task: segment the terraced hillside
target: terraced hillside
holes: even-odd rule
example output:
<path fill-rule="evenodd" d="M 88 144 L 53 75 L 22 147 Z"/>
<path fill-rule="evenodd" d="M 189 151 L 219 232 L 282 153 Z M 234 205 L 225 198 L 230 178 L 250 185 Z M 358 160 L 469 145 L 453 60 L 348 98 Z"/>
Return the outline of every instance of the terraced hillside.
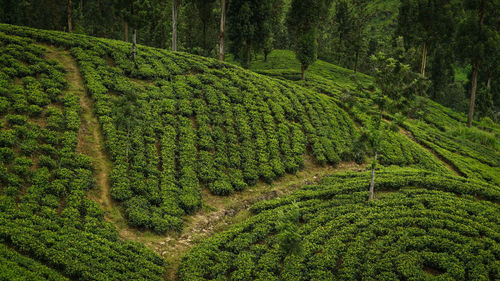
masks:
<path fill-rule="evenodd" d="M 296 64 L 288 51 L 273 52 L 269 57 L 270 63 L 258 62 L 253 66 L 260 74 L 242 69 L 232 64 L 192 55 L 139 46 L 136 60 L 131 59 L 131 45 L 123 42 L 0 24 L 0 261 L 0 280 L 172 280 L 228 279 L 243 280 L 362 278 L 392 277 L 404 279 L 426 277 L 466 279 L 498 279 L 498 192 L 499 173 L 498 124 L 478 124 L 482 129 L 465 132 L 472 137 L 463 138 L 462 125 L 464 117 L 432 102 L 421 118 L 392 122 L 398 117 L 387 114 L 379 160 L 386 168 L 377 173 L 377 200 L 367 203 L 365 198 L 369 177 L 353 143 L 359 128 L 373 113 L 371 77 L 359 74 L 356 78 L 346 70 L 323 62 L 313 65 L 307 82 L 297 81 Z M 330 176 L 321 181 L 319 177 L 348 170 L 357 172 Z M 357 264 L 365 259 L 371 262 L 362 267 Z M 398 234 L 404 234 L 407 240 L 397 241 Z M 428 220 L 428 214 L 443 220 Z M 381 253 L 389 253 L 386 259 L 380 260 Z M 417 220 L 407 217 L 414 212 Z"/>
<path fill-rule="evenodd" d="M 403 143 L 407 141 L 406 136 L 434 154 L 449 166 L 457 174 L 471 178 L 480 179 L 498 185 L 500 184 L 500 153 L 499 149 L 500 137 L 500 125 L 493 123 L 476 123 L 475 125 L 483 130 L 465 128 L 466 116 L 453 111 L 425 98 L 420 98 L 424 105 L 416 114 L 419 118 L 401 120 L 397 122 L 401 129 L 403 134 L 389 134 L 386 142 L 385 155 L 381 157 L 390 161 L 382 160 L 382 164 L 390 164 L 405 165 L 405 160 L 393 145 L 397 143 Z M 266 63 L 261 58 L 255 62 L 252 67 L 254 71 L 287 81 L 293 81 L 316 92 L 332 97 L 340 106 L 347 111 L 355 122 L 362 124 L 369 120 L 376 107 L 370 95 L 373 89 L 372 80 L 369 76 L 338 67 L 322 61 L 316 63 L 310 68 L 307 81 L 300 81 L 299 64 L 291 51 L 277 50 L 270 54 Z M 426 163 L 419 165 L 432 170 L 441 170 L 442 166 L 423 160 L 416 163 Z M 386 113 L 385 117 L 393 121 L 396 117 Z M 419 151 L 412 147 L 411 151 Z"/>
<path fill-rule="evenodd" d="M 128 56 L 130 46 L 120 42 L 100 40 L 86 37 L 75 38 L 71 35 L 12 28 L 8 28 L 8 32 L 68 48 L 78 64 L 88 91 L 95 102 L 95 111 L 103 131 L 113 167 L 110 177 L 112 197 L 123 203 L 129 223 L 137 227 L 150 228 L 161 234 L 169 229 L 181 229 L 183 213 L 191 213 L 201 207 L 201 188 L 208 187 L 213 194 L 226 195 L 253 185 L 260 179 L 270 182 L 288 172 L 292 174 L 303 166 L 302 154 L 310 153 L 318 163 L 338 164 L 341 155 L 349 151 L 353 125 L 348 116 L 331 100 L 303 89 L 292 87 L 216 61 L 193 56 L 140 47 L 138 59 L 134 63 Z"/>
<path fill-rule="evenodd" d="M 416 170 L 393 170 L 379 171 L 378 184 L 379 200 L 367 202 L 369 178 L 369 173 L 349 173 L 333 175 L 324 179 L 320 184 L 307 186 L 287 197 L 255 204 L 251 209 L 254 216 L 224 232 L 205 241 L 186 255 L 180 269 L 180 280 L 422 280 L 496 280 L 500 278 L 499 267 L 499 245 L 500 240 L 499 207 L 500 191 L 498 187 L 471 180 Z"/>

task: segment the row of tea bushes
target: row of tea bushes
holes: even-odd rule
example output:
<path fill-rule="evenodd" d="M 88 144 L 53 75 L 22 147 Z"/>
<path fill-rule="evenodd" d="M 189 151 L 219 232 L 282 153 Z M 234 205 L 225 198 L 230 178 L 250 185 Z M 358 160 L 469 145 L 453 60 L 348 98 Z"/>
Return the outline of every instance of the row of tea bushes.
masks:
<path fill-rule="evenodd" d="M 94 187 L 92 161 L 89 157 L 76 152 L 80 122 L 79 96 L 69 91 L 65 73 L 65 67 L 55 60 L 47 59 L 45 48 L 26 38 L 0 33 L 0 261 L 0 279 L 7 280 L 162 280 L 164 261 L 141 244 L 119 241 L 116 228 L 104 220 L 104 213 L 97 203 L 88 199 L 86 192 Z"/>
<path fill-rule="evenodd" d="M 370 173 L 348 173 L 335 175 L 325 178 L 319 185 L 307 186 L 287 197 L 257 203 L 250 209 L 255 215 L 193 248 L 184 258 L 179 270 L 180 280 L 417 280 L 495 280 L 499 278 L 500 252 L 498 219 L 500 196 L 500 188 L 479 182 L 451 176 L 445 176 L 422 170 L 393 168 L 377 172 L 376 188 L 377 200 L 367 201 Z"/>

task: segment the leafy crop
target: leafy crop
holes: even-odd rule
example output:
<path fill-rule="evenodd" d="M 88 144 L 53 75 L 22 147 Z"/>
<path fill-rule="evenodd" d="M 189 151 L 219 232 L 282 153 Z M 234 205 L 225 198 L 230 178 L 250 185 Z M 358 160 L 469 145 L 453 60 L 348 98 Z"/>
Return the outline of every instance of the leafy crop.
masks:
<path fill-rule="evenodd" d="M 349 117 L 332 99 L 286 83 L 267 78 L 224 63 L 187 54 L 175 54 L 162 50 L 140 47 L 138 58 L 134 62 L 128 57 L 130 45 L 116 41 L 102 40 L 50 32 L 38 32 L 15 27 L 8 31 L 69 48 L 78 63 L 88 90 L 95 101 L 95 109 L 103 130 L 113 164 L 111 196 L 123 203 L 129 223 L 135 227 L 151 229 L 161 233 L 169 229 L 182 229 L 182 214 L 195 212 L 201 205 L 201 189 L 207 187 L 213 194 L 226 195 L 255 184 L 260 180 L 271 182 L 286 173 L 294 173 L 303 167 L 303 154 L 311 154 L 318 164 L 337 164 L 350 150 L 354 127 Z M 52 124 L 58 126 L 58 113 L 54 112 Z"/>
<path fill-rule="evenodd" d="M 76 153 L 80 123 L 79 97 L 68 90 L 64 66 L 45 57 L 45 48 L 26 38 L 0 33 L 0 102 L 2 106 L 0 119 L 0 280 L 111 280 L 124 280 L 137 279 L 160 280 L 164 261 L 140 244 L 119 241 L 117 232 L 112 225 L 104 220 L 104 213 L 96 203 L 88 199 L 86 192 L 94 187 L 92 161 L 88 156 Z"/>
<path fill-rule="evenodd" d="M 379 199 L 368 202 L 368 187 L 370 178 L 368 173 L 349 173 L 334 175 L 326 178 L 319 185 L 307 186 L 287 197 L 258 203 L 251 208 L 254 216 L 224 232 L 209 239 L 193 249 L 185 257 L 179 271 L 181 280 L 356 280 L 414 279 L 494 280 L 499 278 L 499 230 L 498 220 L 500 188 L 482 183 L 418 170 L 393 169 L 378 171 L 376 189 L 380 192 Z"/>

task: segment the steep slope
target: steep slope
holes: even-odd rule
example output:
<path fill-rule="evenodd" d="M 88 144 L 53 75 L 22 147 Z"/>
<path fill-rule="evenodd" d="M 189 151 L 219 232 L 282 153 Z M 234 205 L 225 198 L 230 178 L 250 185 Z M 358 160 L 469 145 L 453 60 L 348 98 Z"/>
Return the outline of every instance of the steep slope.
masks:
<path fill-rule="evenodd" d="M 95 109 L 105 136 L 105 142 L 113 162 L 111 196 L 124 203 L 126 216 L 132 226 L 152 229 L 160 233 L 170 229 L 181 229 L 183 213 L 191 213 L 201 206 L 201 188 L 208 187 L 214 194 L 225 195 L 254 184 L 260 179 L 270 182 L 287 172 L 294 173 L 303 166 L 302 154 L 311 154 L 319 164 L 335 164 L 349 151 L 353 125 L 349 118 L 332 100 L 299 87 L 292 87 L 287 83 L 275 81 L 217 61 L 180 53 L 175 54 L 161 50 L 139 47 L 137 61 L 129 60 L 130 46 L 120 42 L 4 26 L 5 31 L 66 47 L 77 60 L 88 90 L 95 102 Z"/>
<path fill-rule="evenodd" d="M 120 202 L 129 225 L 162 233 L 170 229 L 181 230 L 184 215 L 196 211 L 202 204 L 201 191 L 207 187 L 214 195 L 225 195 L 241 190 L 262 180 L 269 183 L 286 173 L 295 173 L 304 166 L 304 155 L 309 154 L 318 165 L 335 164 L 350 152 L 354 126 L 348 115 L 330 98 L 286 82 L 267 78 L 225 63 L 181 53 L 175 53 L 139 46 L 136 62 L 130 59 L 130 45 L 120 42 L 63 33 L 0 25 L 1 65 L 1 179 L 1 241 L 28 259 L 32 258 L 71 279 L 94 280 L 161 279 L 164 261 L 139 244 L 119 241 L 115 228 L 103 218 L 105 214 L 99 205 L 87 197 L 96 198 L 94 189 L 105 191 L 97 198 L 104 208 L 117 202 L 107 202 L 106 183 L 108 171 L 112 198 Z M 100 149 L 100 129 L 104 137 L 105 153 Z M 112 163 L 111 172 L 106 170 L 109 166 L 103 157 L 109 157 Z M 101 128 L 96 128 L 94 113 Z"/>
<path fill-rule="evenodd" d="M 490 124 L 474 123 L 479 129 L 469 129 L 465 127 L 466 118 L 464 114 L 460 114 L 425 98 L 420 98 L 423 106 L 415 115 L 419 117 L 414 119 L 398 120 L 398 125 L 411 132 L 409 138 L 401 134 L 387 133 L 382 149 L 382 164 L 388 165 L 393 164 L 399 165 L 416 164 L 427 169 L 438 171 L 443 171 L 443 165 L 435 161 L 436 157 L 430 156 L 426 150 L 430 150 L 449 165 L 461 175 L 500 185 L 500 152 L 498 148 L 500 141 L 500 128 L 498 124 Z M 288 81 L 293 81 L 316 92 L 332 97 L 338 104 L 344 108 L 357 123 L 362 124 L 373 116 L 375 106 L 371 98 L 371 94 L 374 89 L 370 77 L 359 73 L 355 75 L 352 71 L 335 66 L 320 60 L 311 66 L 306 81 L 299 81 L 299 73 L 298 62 L 290 51 L 279 50 L 271 53 L 268 58 L 268 63 L 259 58 L 253 65 L 252 69 L 257 72 Z M 415 152 L 423 156 L 416 159 L 405 157 L 404 150 Z M 394 117 L 386 113 L 386 118 L 394 121 Z"/>
<path fill-rule="evenodd" d="M 225 63 L 192 55 L 138 46 L 138 58 L 131 60 L 131 44 L 71 34 L 0 25 L 0 256 L 9 266 L 2 265 L 1 279 L 32 278 L 39 280 L 158 280 L 173 278 L 179 258 L 195 241 L 182 245 L 182 226 L 198 228 L 205 221 L 199 217 L 210 213 L 215 221 L 238 217 L 234 221 L 250 218 L 235 228 L 241 237 L 232 236 L 233 230 L 205 242 L 186 256 L 179 275 L 184 279 L 211 278 L 282 278 L 286 279 L 304 268 L 282 269 L 281 261 L 302 262 L 305 267 L 315 263 L 282 249 L 297 239 L 285 236 L 300 228 L 296 234 L 313 244 L 301 223 L 314 217 L 335 224 L 342 210 L 349 210 L 354 218 L 374 212 L 374 217 L 397 213 L 399 207 L 422 214 L 432 213 L 456 205 L 466 220 L 478 219 L 479 237 L 472 231 L 463 237 L 450 230 L 461 241 L 492 244 L 494 248 L 481 263 L 467 265 L 467 272 L 449 271 L 444 265 L 461 265 L 447 249 L 418 255 L 412 263 L 428 271 L 448 276 L 475 276 L 471 269 L 484 268 L 490 278 L 495 277 L 495 251 L 498 240 L 488 229 L 498 232 L 493 213 L 498 202 L 498 185 L 454 177 L 453 173 L 495 183 L 499 155 L 494 143 L 465 140 L 447 125 L 459 127 L 464 117 L 433 103 L 421 119 L 400 121 L 400 131 L 388 129 L 393 116 L 388 115 L 380 156 L 382 165 L 413 166 L 427 170 L 402 170 L 391 167 L 377 178 L 377 190 L 393 193 L 400 188 L 405 190 L 373 203 L 365 203 L 368 175 L 363 173 L 334 176 L 315 187 L 308 187 L 282 199 L 303 184 L 318 183 L 319 177 L 342 170 L 359 171 L 365 167 L 344 163 L 332 168 L 341 161 L 358 159 L 352 141 L 357 133 L 356 127 L 370 118 L 373 108 L 371 78 L 322 62 L 312 67 L 308 82 L 297 81 L 290 52 L 272 53 L 273 64 L 262 63 L 262 75 Z M 310 204 L 298 222 L 280 213 Z M 266 269 L 251 264 L 262 254 L 277 263 Z M 245 228 L 262 219 L 262 234 L 258 239 Z M 494 134 L 498 132 L 497 124 L 490 124 L 472 134 Z M 334 249 L 355 261 L 357 249 L 342 247 Z M 201 232 L 203 239 L 218 231 L 211 225 L 188 233 Z M 343 277 L 358 276 L 357 267 L 345 265 Z M 278 197 L 269 203 L 259 203 L 248 212 L 252 203 Z M 135 243 L 120 240 L 139 240 L 157 252 Z M 402 275 L 417 278 L 425 273 L 419 271 Z M 419 187 L 418 192 L 406 191 L 406 187 Z M 365 254 L 375 263 L 378 255 Z M 221 253 L 213 256 L 212 250 L 218 247 Z M 113 223 L 126 230 L 118 233 Z M 233 265 L 246 272 L 233 272 Z M 388 233 L 399 225 L 388 225 Z M 442 237 L 433 231 L 430 236 Z M 284 69 L 272 69 L 280 64 Z M 281 226 L 273 225 L 274 218 Z"/>
<path fill-rule="evenodd" d="M 480 182 L 416 170 L 391 170 L 378 172 L 378 200 L 369 202 L 366 187 L 370 181 L 369 173 L 347 173 L 326 177 L 320 184 L 307 186 L 285 198 L 257 203 L 251 210 L 255 215 L 230 229 L 203 242 L 186 255 L 179 271 L 181 280 L 421 280 L 496 280 L 500 277 L 498 269 L 498 257 L 500 225 L 498 221 L 500 189 Z"/>
<path fill-rule="evenodd" d="M 164 261 L 140 244 L 119 241 L 115 227 L 104 220 L 104 213 L 95 202 L 87 198 L 86 192 L 93 188 L 92 159 L 88 156 L 75 152 L 79 141 L 80 115 L 79 97 L 85 92 L 68 86 L 72 73 L 66 72 L 66 68 L 56 60 L 48 57 L 49 50 L 25 38 L 0 33 L 0 226 L 0 233 L 2 268 L 1 273 L 2 279 L 9 280 L 29 279 L 34 280 L 102 280 L 108 279 L 121 280 L 140 279 L 161 280 Z"/>

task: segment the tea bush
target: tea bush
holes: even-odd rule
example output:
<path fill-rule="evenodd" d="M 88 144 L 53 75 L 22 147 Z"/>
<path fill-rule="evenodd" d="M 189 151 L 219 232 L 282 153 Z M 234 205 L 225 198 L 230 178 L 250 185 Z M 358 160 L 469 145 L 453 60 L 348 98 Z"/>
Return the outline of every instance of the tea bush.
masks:
<path fill-rule="evenodd" d="M 0 132 L 0 280 L 162 280 L 164 261 L 140 244 L 120 241 L 114 227 L 104 220 L 103 211 L 87 197 L 86 191 L 94 187 L 91 159 L 87 156 L 76 153 L 80 123 L 80 112 L 79 97 L 68 90 L 65 75 L 65 68 L 56 61 L 46 60 L 45 55 L 46 49 L 29 38 L 10 35 L 0 32 Z"/>
<path fill-rule="evenodd" d="M 367 201 L 370 173 L 345 173 L 326 177 L 320 184 L 307 186 L 287 197 L 257 203 L 251 209 L 254 216 L 203 242 L 191 250 L 184 258 L 179 270 L 180 280 L 391 280 L 495 280 L 500 278 L 498 267 L 500 263 L 498 234 L 499 230 L 498 220 L 500 189 L 482 182 L 451 176 L 446 176 L 422 170 L 392 168 L 377 172 L 376 190 L 380 193 L 375 201 Z"/>
<path fill-rule="evenodd" d="M 188 54 L 176 54 L 162 50 L 139 46 L 137 59 L 133 62 L 129 58 L 129 45 L 115 41 L 14 27 L 10 27 L 6 32 L 67 48 L 78 63 L 85 85 L 95 102 L 95 110 L 104 133 L 106 146 L 113 162 L 111 196 L 123 203 L 128 220 L 134 226 L 158 230 L 179 229 L 182 215 L 195 212 L 201 205 L 201 189 L 207 188 L 216 195 L 227 195 L 255 184 L 260 180 L 270 183 L 287 172 L 294 173 L 303 167 L 303 156 L 310 153 L 318 164 L 337 164 L 351 149 L 351 139 L 354 129 L 351 119 L 333 100 L 300 87 L 252 73 L 225 63 Z M 66 121 L 71 128 L 75 128 L 74 115 L 64 114 L 54 107 L 47 111 L 47 127 L 56 131 L 62 129 L 62 122 Z M 52 84 L 49 80 L 32 81 L 32 89 L 50 89 L 55 93 L 62 88 Z M 36 105 L 43 106 L 46 97 L 42 90 L 36 97 Z M 59 82 L 58 75 L 50 71 L 52 79 Z M 50 69 L 53 65 L 46 63 L 38 67 Z M 64 99 L 64 103 L 72 105 L 72 100 Z M 153 216 L 155 223 L 161 227 L 152 227 Z"/>

